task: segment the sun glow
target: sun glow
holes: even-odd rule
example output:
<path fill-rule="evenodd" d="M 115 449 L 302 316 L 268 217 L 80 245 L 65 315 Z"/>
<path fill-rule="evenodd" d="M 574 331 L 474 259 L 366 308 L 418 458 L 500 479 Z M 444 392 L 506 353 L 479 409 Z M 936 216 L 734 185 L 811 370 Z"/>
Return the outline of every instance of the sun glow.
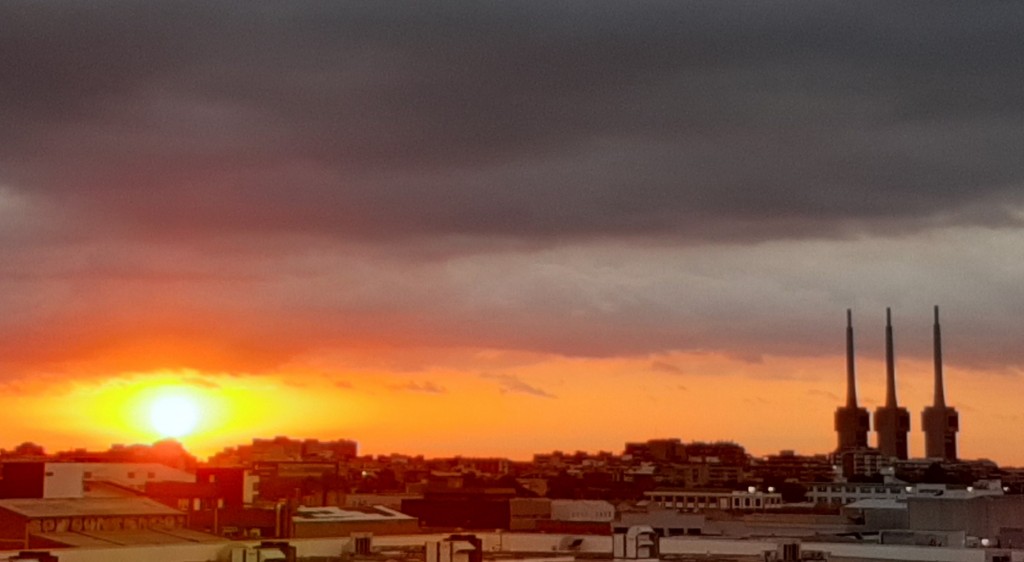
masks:
<path fill-rule="evenodd" d="M 183 394 L 168 394 L 157 397 L 150 406 L 150 421 L 153 427 L 161 436 L 166 437 L 180 438 L 190 434 L 196 429 L 200 418 L 200 408 L 195 400 Z"/>

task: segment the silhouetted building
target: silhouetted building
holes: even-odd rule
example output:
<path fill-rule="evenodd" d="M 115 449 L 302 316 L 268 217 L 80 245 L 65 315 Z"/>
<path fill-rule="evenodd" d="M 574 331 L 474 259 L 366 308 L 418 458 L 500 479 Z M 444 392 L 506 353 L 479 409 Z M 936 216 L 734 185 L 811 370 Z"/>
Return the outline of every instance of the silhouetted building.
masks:
<path fill-rule="evenodd" d="M 745 449 L 737 443 L 725 441 L 709 442 L 693 442 L 685 445 L 685 456 L 690 463 L 698 463 L 739 467 L 745 467 L 749 462 L 749 458 Z"/>
<path fill-rule="evenodd" d="M 341 475 L 338 463 L 290 461 L 286 462 L 268 461 L 255 463 L 252 469 L 253 480 L 259 483 L 255 493 L 261 501 L 271 502 L 293 500 L 300 504 L 308 506 L 337 505 L 346 488 Z"/>
<path fill-rule="evenodd" d="M 870 416 L 867 410 L 858 406 L 857 402 L 856 389 L 852 319 L 852 312 L 849 308 L 847 312 L 846 349 L 847 381 L 847 398 L 845 406 L 838 408 L 835 413 L 835 428 L 838 438 L 837 451 L 841 451 L 867 447 L 867 438 L 870 422 Z"/>
<path fill-rule="evenodd" d="M 528 532 L 537 531 L 541 521 L 551 521 L 552 507 L 552 500 L 548 498 L 511 498 L 509 502 L 510 517 L 509 530 L 513 531 Z"/>
<path fill-rule="evenodd" d="M 680 439 L 676 438 L 670 439 L 657 439 L 651 440 L 641 443 L 626 443 L 624 454 L 629 455 L 633 458 L 639 460 L 670 462 L 685 462 L 688 454 L 685 446 Z"/>
<path fill-rule="evenodd" d="M 429 491 L 421 498 L 403 499 L 401 512 L 419 519 L 422 526 L 440 528 L 485 529 L 510 529 L 510 500 L 515 496 L 515 490 L 508 488 L 483 488 L 478 489 L 444 490 Z"/>
<path fill-rule="evenodd" d="M 883 466 L 883 456 L 874 448 L 863 447 L 854 449 L 848 449 L 837 452 L 832 460 L 840 467 L 843 478 L 848 479 L 854 478 L 875 477 L 880 473 Z"/>
<path fill-rule="evenodd" d="M 878 439 L 877 447 L 882 456 L 904 460 L 908 458 L 908 433 L 910 429 L 910 416 L 907 409 L 898 406 L 896 391 L 893 334 L 891 319 L 891 311 L 887 307 L 885 336 L 886 346 L 886 404 L 876 410 L 874 416 L 874 424 Z"/>
<path fill-rule="evenodd" d="M 197 459 L 186 450 L 182 444 L 173 439 L 165 439 L 156 442 L 151 445 L 137 444 L 129 445 L 115 444 L 109 450 L 96 452 L 79 449 L 56 453 L 51 460 L 59 462 L 100 463 L 156 463 L 181 470 L 193 472 L 198 465 Z"/>
<path fill-rule="evenodd" d="M 129 497 L 141 494 L 149 484 L 159 482 L 193 483 L 196 479 L 193 474 L 158 463 L 108 462 L 104 463 L 58 462 L 41 462 L 23 461 L 19 462 L 5 462 L 0 469 L 0 498 L 9 499 L 19 498 L 26 499 L 33 498 L 40 499 L 106 497 L 118 496 Z"/>
<path fill-rule="evenodd" d="M 240 467 L 202 467 L 197 469 L 195 481 L 200 484 L 208 484 L 214 486 L 218 491 L 218 497 L 222 498 L 226 507 L 235 507 L 252 504 L 258 497 L 259 478 L 250 470 Z"/>
<path fill-rule="evenodd" d="M 957 411 L 953 408 L 946 405 L 944 396 L 942 362 L 941 337 L 938 305 L 934 309 L 934 401 L 933 405 L 925 408 L 922 415 L 922 425 L 925 435 L 925 457 L 948 460 L 957 460 L 957 451 L 956 434 L 959 429 L 959 420 Z"/>
<path fill-rule="evenodd" d="M 335 462 L 356 459 L 358 446 L 355 441 L 342 439 L 322 442 L 314 439 L 299 440 L 281 436 L 270 439 L 253 439 L 252 444 L 226 448 L 209 459 L 208 464 L 212 466 L 242 466 L 249 467 L 260 462 Z"/>
<path fill-rule="evenodd" d="M 46 462 L 5 462 L 0 467 L 0 499 L 26 499 L 30 498 L 37 499 L 44 497 Z"/>
<path fill-rule="evenodd" d="M 753 468 L 753 475 L 762 481 L 768 481 L 823 482 L 832 480 L 835 475 L 832 464 L 827 455 L 797 455 L 793 450 L 783 450 L 777 455 L 769 455 L 760 460 Z"/>

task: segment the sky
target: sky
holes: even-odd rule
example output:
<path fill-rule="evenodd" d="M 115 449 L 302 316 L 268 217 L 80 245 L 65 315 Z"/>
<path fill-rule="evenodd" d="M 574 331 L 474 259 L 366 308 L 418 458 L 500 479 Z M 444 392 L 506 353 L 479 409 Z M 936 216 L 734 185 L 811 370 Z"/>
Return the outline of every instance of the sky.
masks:
<path fill-rule="evenodd" d="M 961 411 L 961 456 L 1024 466 L 1023 415 L 1024 311 L 1024 4 L 1017 2 L 549 2 L 91 2 L 10 0 L 0 7 L 0 354 L 0 448 L 34 440 L 51 450 L 157 440 L 146 411 L 159 396 L 182 395 L 200 406 L 198 426 L 181 441 L 201 455 L 260 436 L 351 438 L 367 453 L 496 455 L 520 458 L 553 450 L 621 451 L 624 442 L 660 437 L 737 441 L 754 453 L 824 453 L 835 447 L 832 412 L 843 401 L 845 310 L 854 310 L 860 404 L 873 409 L 884 399 L 884 308 L 893 307 L 899 399 L 912 413 L 911 454 L 924 454 L 919 411 L 931 400 L 931 307 L 942 307 L 947 401 Z"/>

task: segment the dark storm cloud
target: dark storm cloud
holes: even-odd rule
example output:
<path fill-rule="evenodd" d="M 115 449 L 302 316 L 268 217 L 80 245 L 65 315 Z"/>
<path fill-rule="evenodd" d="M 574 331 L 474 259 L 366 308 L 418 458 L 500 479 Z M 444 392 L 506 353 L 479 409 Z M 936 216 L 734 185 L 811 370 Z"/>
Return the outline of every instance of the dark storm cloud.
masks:
<path fill-rule="evenodd" d="M 55 210 L 68 232 L 193 239 L 206 233 L 303 232 L 366 239 L 467 235 L 543 239 L 617 234 L 664 235 L 693 240 L 845 235 L 853 231 L 893 232 L 953 223 L 1016 224 L 1024 166 L 1024 117 L 1021 3 L 896 6 L 880 3 L 450 3 L 443 5 L 360 3 L 70 3 L 6 2 L 0 8 L 6 31 L 0 37 L 0 182 Z"/>
<path fill-rule="evenodd" d="M 689 351 L 759 361 L 766 356 L 835 354 L 845 308 L 928 312 L 935 302 L 951 307 L 951 360 L 978 365 L 1024 365 L 1018 329 L 1021 230 L 943 227 L 1019 225 L 1024 194 L 1024 73 L 1021 2 L 895 6 L 885 3 L 467 2 L 438 5 L 347 2 L 15 2 L 0 2 L 0 362 L 5 372 L 116 371 L 171 367 L 260 372 L 339 349 L 493 349 L 598 357 Z M 927 358 L 927 338 L 900 349 Z M 652 360 L 651 369 L 665 373 L 682 367 Z M 415 381 L 403 390 L 443 392 Z M 493 380 L 513 392 L 513 379 Z"/>

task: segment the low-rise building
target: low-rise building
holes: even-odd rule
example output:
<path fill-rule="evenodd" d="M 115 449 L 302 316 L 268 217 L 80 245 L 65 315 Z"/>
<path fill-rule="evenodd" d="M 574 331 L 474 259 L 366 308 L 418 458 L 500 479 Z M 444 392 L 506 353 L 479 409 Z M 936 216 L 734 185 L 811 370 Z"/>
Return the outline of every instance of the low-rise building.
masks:
<path fill-rule="evenodd" d="M 940 484 L 868 483 L 850 482 L 810 483 L 806 494 L 808 501 L 818 504 L 841 506 L 868 499 L 891 499 L 904 500 L 910 497 L 936 497 L 941 496 L 950 497 L 968 494 L 964 497 L 988 495 L 1004 495 L 1000 485 L 994 482 L 991 486 L 966 487 L 962 486 L 957 487 Z"/>
<path fill-rule="evenodd" d="M 868 499 L 905 499 L 914 488 L 912 485 L 900 484 L 866 483 L 846 482 L 823 482 L 808 484 L 806 496 L 808 501 L 817 504 L 823 504 L 837 506 L 841 506 Z"/>
<path fill-rule="evenodd" d="M 619 520 L 612 523 L 613 533 L 625 533 L 630 527 L 647 526 L 653 529 L 659 536 L 664 537 L 687 535 L 703 535 L 706 531 L 706 518 L 704 514 L 694 513 L 686 513 L 673 509 L 653 509 L 649 511 L 638 511 L 622 513 Z"/>
<path fill-rule="evenodd" d="M 868 532 L 878 531 L 908 529 L 908 512 L 906 500 L 887 498 L 885 499 L 863 499 L 843 506 L 841 512 L 853 521 L 859 522 Z"/>
<path fill-rule="evenodd" d="M 719 510 L 746 511 L 753 511 L 778 508 L 782 502 L 781 494 L 773 491 L 765 492 L 757 490 L 739 491 L 657 490 L 649 492 L 644 492 L 644 496 L 652 503 L 660 507 L 690 511 Z"/>
<path fill-rule="evenodd" d="M 559 521 L 604 522 L 611 522 L 615 517 L 615 508 L 611 503 L 601 500 L 551 500 L 550 506 L 551 519 Z"/>
<path fill-rule="evenodd" d="M 138 495 L 145 491 L 147 484 L 159 482 L 170 482 L 189 483 L 195 482 L 195 475 L 186 471 L 155 463 L 106 462 L 102 463 L 80 462 L 12 462 L 3 464 L 0 482 L 0 498 L 50 499 L 122 496 Z"/>
<path fill-rule="evenodd" d="M 469 488 L 465 489 L 439 489 L 427 492 L 422 498 L 406 499 L 402 501 L 402 512 L 417 517 L 424 527 L 459 529 L 508 529 L 510 518 L 510 500 L 515 497 L 515 490 L 510 488 Z"/>
<path fill-rule="evenodd" d="M 341 507 L 346 508 L 362 508 L 376 506 L 383 506 L 391 509 L 400 510 L 402 501 L 406 499 L 415 499 L 422 498 L 422 494 L 404 493 L 350 493 L 344 495 Z"/>
<path fill-rule="evenodd" d="M 19 499 L 0 499 L 0 541 L 5 547 L 24 548 L 47 548 L 69 546 L 195 542 L 210 538 L 206 535 L 194 533 L 186 529 L 186 516 L 182 513 L 148 498 L 130 498 Z"/>
<path fill-rule="evenodd" d="M 962 494 L 908 497 L 907 502 L 909 529 L 913 531 L 963 531 L 967 538 L 974 538 L 984 546 L 1000 546 L 1004 548 L 1019 548 L 1024 546 L 1024 496 L 1002 496 L 990 494 L 976 494 L 971 491 Z"/>
<path fill-rule="evenodd" d="M 543 522 L 551 519 L 552 511 L 552 500 L 547 498 L 511 498 L 509 502 L 509 531 L 536 531 Z"/>
<path fill-rule="evenodd" d="M 298 507 L 292 517 L 292 537 L 299 538 L 338 537 L 367 532 L 379 535 L 413 534 L 419 532 L 419 523 L 416 518 L 382 506 L 358 509 L 343 509 L 332 506 L 325 507 Z"/>

